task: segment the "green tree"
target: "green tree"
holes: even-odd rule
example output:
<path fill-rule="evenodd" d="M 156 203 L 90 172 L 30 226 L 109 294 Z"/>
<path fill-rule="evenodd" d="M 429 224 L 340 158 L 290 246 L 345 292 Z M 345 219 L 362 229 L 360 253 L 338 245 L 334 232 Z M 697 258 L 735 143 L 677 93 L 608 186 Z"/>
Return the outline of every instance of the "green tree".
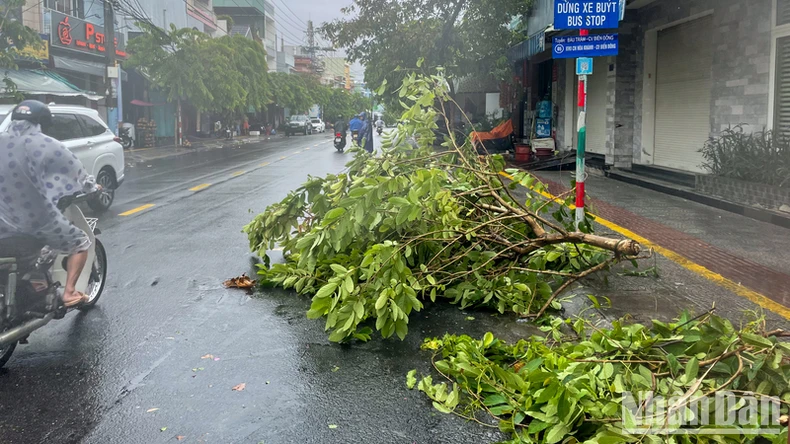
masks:
<path fill-rule="evenodd" d="M 268 77 L 272 94 L 272 101 L 277 105 L 284 108 L 288 108 L 292 113 L 300 113 L 307 112 L 315 103 L 312 95 L 305 80 L 302 76 L 284 73 L 271 73 Z"/>
<path fill-rule="evenodd" d="M 0 4 L 0 35 L 4 38 L 0 38 L 0 67 L 3 71 L 3 81 L 5 85 L 6 94 L 11 95 L 18 96 L 16 85 L 7 75 L 6 70 L 17 68 L 16 59 L 19 55 L 20 51 L 28 47 L 36 48 L 41 46 L 42 42 L 36 31 L 22 24 L 21 19 L 22 8 L 25 4 L 25 0 L 6 0 Z"/>
<path fill-rule="evenodd" d="M 143 70 L 155 86 L 163 90 L 170 102 L 176 102 L 179 115 L 181 111 L 181 100 L 187 100 L 198 109 L 225 113 L 226 117 L 239 113 L 248 102 L 248 93 L 245 87 L 245 74 L 250 74 L 239 69 L 240 58 L 234 50 L 237 46 L 228 44 L 224 41 L 212 39 L 205 34 L 189 28 L 177 29 L 173 24 L 167 34 L 146 23 L 138 23 L 144 34 L 129 42 L 128 49 L 130 56 L 128 65 Z"/>
<path fill-rule="evenodd" d="M 507 26 L 515 16 L 528 15 L 533 0 L 415 0 L 393 1 L 355 0 L 353 4 L 342 11 L 350 18 L 336 20 L 322 26 L 321 31 L 338 46 L 346 49 L 350 61 L 357 61 L 366 66 L 365 79 L 369 85 L 376 87 L 386 82 L 389 85 L 400 85 L 407 72 L 400 68 L 411 68 L 418 65 L 427 73 L 434 73 L 438 67 L 444 67 L 452 88 L 453 80 L 470 75 L 482 76 L 491 74 L 504 79 L 509 66 L 504 54 L 509 47 L 525 38 L 525 33 L 511 31 Z M 399 101 L 393 90 L 388 88 L 381 100 L 390 107 L 397 107 Z"/>
<path fill-rule="evenodd" d="M 230 56 L 233 69 L 241 74 L 240 83 L 241 90 L 246 93 L 245 104 L 247 109 L 252 108 L 257 111 L 263 109 L 270 101 L 270 92 L 268 79 L 268 68 L 265 49 L 259 42 L 237 35 L 221 37 L 215 41 L 226 47 L 227 54 Z"/>

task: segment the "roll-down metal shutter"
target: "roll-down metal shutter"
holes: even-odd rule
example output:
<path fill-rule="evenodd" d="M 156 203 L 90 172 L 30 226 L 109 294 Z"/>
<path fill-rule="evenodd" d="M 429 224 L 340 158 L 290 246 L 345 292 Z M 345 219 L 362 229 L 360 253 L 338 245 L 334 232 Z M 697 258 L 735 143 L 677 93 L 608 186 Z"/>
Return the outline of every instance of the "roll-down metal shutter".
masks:
<path fill-rule="evenodd" d="M 777 38 L 776 51 L 776 78 L 775 87 L 774 130 L 786 137 L 790 135 L 790 37 Z"/>
<path fill-rule="evenodd" d="M 703 159 L 699 150 L 703 147 L 711 132 L 711 121 L 710 116 L 712 79 L 712 16 L 702 18 L 663 30 L 658 33 L 656 88 L 656 108 L 654 165 L 695 172 L 702 171 L 701 166 Z"/>
<path fill-rule="evenodd" d="M 607 112 L 606 108 L 608 100 L 607 97 L 607 90 L 609 59 L 608 57 L 599 57 L 594 59 L 593 75 L 588 77 L 588 97 L 586 122 L 587 128 L 586 151 L 599 154 L 606 154 L 606 126 Z"/>

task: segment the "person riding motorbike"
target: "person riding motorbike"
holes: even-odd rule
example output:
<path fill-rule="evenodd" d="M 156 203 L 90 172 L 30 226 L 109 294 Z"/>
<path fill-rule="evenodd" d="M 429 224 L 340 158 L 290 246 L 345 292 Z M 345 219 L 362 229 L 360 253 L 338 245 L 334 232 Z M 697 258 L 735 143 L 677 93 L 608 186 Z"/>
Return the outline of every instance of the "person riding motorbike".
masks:
<path fill-rule="evenodd" d="M 4 153 L 0 169 L 0 238 L 24 235 L 32 236 L 53 250 L 67 254 L 67 276 L 62 301 L 67 308 L 87 302 L 88 297 L 74 288 L 86 263 L 91 242 L 88 234 L 71 223 L 56 207 L 60 198 L 78 193 L 92 193 L 101 189 L 76 156 L 59 141 L 45 134 L 52 122 L 52 113 L 46 104 L 33 100 L 25 100 L 13 109 L 10 127 L 0 135 L 0 147 Z"/>
<path fill-rule="evenodd" d="M 352 133 L 356 132 L 358 137 L 364 125 L 363 121 L 359 118 L 363 115 L 361 114 L 357 114 L 359 115 L 355 115 L 349 123 L 349 129 Z"/>
<path fill-rule="evenodd" d="M 342 115 L 340 115 L 334 125 L 334 130 L 336 133 L 340 133 L 345 138 L 347 130 L 347 125 Z"/>

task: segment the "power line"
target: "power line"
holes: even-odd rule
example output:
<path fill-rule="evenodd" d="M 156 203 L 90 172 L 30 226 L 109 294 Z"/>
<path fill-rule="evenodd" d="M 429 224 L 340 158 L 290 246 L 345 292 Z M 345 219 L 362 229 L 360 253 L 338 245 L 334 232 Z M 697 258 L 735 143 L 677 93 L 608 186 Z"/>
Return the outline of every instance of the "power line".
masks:
<path fill-rule="evenodd" d="M 301 22 L 303 25 L 307 26 L 307 23 L 306 23 L 298 17 L 298 15 L 294 13 L 286 3 L 281 0 L 276 0 L 278 1 L 284 6 L 285 6 L 288 11 L 295 17 L 297 21 Z"/>

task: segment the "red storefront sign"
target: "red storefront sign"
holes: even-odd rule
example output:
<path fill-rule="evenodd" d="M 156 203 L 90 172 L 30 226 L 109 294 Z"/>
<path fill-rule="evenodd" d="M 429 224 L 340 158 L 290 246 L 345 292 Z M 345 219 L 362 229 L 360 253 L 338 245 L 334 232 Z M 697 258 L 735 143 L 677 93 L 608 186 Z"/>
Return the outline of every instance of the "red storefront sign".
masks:
<path fill-rule="evenodd" d="M 107 50 L 107 38 L 102 27 L 86 21 L 54 11 L 50 11 L 51 19 L 51 46 L 79 51 L 94 55 L 104 58 Z M 116 56 L 123 59 L 127 58 L 122 34 L 116 34 L 114 39 L 116 50 Z"/>

